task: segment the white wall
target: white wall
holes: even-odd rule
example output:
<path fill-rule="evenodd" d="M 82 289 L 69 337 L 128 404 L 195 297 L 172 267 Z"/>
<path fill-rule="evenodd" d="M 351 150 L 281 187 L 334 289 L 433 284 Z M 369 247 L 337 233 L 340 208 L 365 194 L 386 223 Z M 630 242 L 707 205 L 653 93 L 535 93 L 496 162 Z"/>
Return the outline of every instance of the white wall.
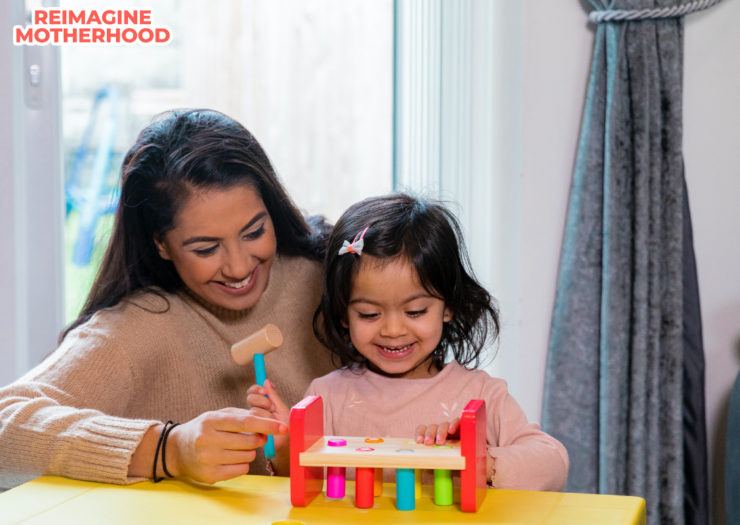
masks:
<path fill-rule="evenodd" d="M 723 488 L 725 436 L 728 398 L 740 365 L 740 226 L 740 95 L 740 33 L 737 28 L 740 23 L 740 1 L 725 1 L 712 9 L 689 17 L 685 26 L 684 137 L 685 166 L 693 222 L 701 304 L 706 365 L 706 393 L 710 470 L 714 484 L 710 497 L 717 523 L 723 523 Z"/>
<path fill-rule="evenodd" d="M 706 394 L 710 466 L 713 485 L 710 491 L 716 523 L 721 523 L 725 422 L 728 396 L 740 365 L 740 218 L 740 61 L 737 55 L 740 48 L 740 2 L 726 1 L 707 11 L 688 16 L 685 26 L 684 142 L 686 172 L 693 223 L 703 321 L 706 364 Z M 585 8 L 577 2 L 545 2 L 528 0 L 525 21 L 524 167 L 522 181 L 522 205 L 523 209 L 521 251 L 521 384 L 532 386 L 519 397 L 530 419 L 540 420 L 548 335 L 567 201 L 593 44 L 593 27 L 587 24 Z"/>
<path fill-rule="evenodd" d="M 578 2 L 546 2 L 528 0 L 525 13 L 523 171 L 521 185 L 521 302 L 519 383 L 522 387 L 518 398 L 529 418 L 541 422 L 541 409 L 550 321 L 554 299 L 561 244 L 570 184 L 590 63 L 593 37 L 586 21 L 586 14 Z"/>

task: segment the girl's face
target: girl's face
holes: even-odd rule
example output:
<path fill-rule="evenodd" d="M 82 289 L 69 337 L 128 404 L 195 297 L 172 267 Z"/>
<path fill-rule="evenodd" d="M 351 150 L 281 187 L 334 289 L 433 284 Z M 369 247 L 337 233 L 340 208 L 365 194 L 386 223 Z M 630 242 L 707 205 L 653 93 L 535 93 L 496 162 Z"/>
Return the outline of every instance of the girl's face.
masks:
<path fill-rule="evenodd" d="M 379 265 L 379 259 L 362 254 L 360 267 L 353 279 L 346 323 L 354 347 L 369 360 L 374 371 L 391 376 L 405 378 L 421 378 L 435 375 L 439 370 L 430 370 L 425 362 L 437 346 L 442 336 L 443 324 L 452 318 L 452 314 L 445 306 L 444 301 L 430 295 L 421 285 L 415 268 L 405 259 L 399 259 Z"/>
<path fill-rule="evenodd" d="M 154 240 L 161 257 L 172 262 L 185 285 L 194 293 L 209 303 L 232 310 L 243 310 L 255 305 L 268 284 L 270 270 L 276 254 L 276 239 L 273 224 L 263 201 L 256 191 L 249 184 L 227 189 L 195 189 L 175 216 L 175 226 L 162 237 Z"/>

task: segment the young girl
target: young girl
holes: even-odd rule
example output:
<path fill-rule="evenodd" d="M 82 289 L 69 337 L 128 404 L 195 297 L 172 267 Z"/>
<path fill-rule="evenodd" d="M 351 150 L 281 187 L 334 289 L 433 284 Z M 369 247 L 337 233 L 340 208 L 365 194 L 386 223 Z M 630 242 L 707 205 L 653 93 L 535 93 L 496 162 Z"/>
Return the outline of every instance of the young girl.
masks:
<path fill-rule="evenodd" d="M 279 421 L 257 417 L 246 409 L 247 387 L 255 382 L 253 368 L 236 365 L 229 347 L 270 323 L 278 324 L 286 337 L 280 351 L 266 355 L 267 369 L 278 369 L 285 380 L 280 394 L 291 403 L 299 401 L 310 381 L 332 370 L 330 359 L 312 332 L 311 317 L 320 296 L 320 273 L 326 238 L 309 225 L 286 193 L 261 146 L 248 130 L 227 116 L 212 110 L 175 110 L 162 114 L 143 130 L 123 161 L 121 194 L 110 243 L 83 311 L 62 336 L 61 345 L 49 358 L 14 383 L 0 389 L 0 488 L 11 487 L 45 473 L 108 483 L 129 483 L 147 478 L 184 477 L 211 483 L 249 473 L 266 473 L 264 459 L 255 452 L 266 440 L 265 434 L 288 432 Z M 168 421 L 183 423 L 173 428 Z"/>
<path fill-rule="evenodd" d="M 508 394 L 506 383 L 468 365 L 476 365 L 489 335 L 494 339 L 498 332 L 498 317 L 490 296 L 471 275 L 459 227 L 453 215 L 441 205 L 401 194 L 364 200 L 350 207 L 337 223 L 330 238 L 325 262 L 322 300 L 314 318 L 314 331 L 340 361 L 343 368 L 313 381 L 306 394 L 323 397 L 326 435 L 415 437 L 418 442 L 443 444 L 448 435 L 457 433 L 460 412 L 471 399 L 484 399 L 487 411 L 488 479 L 494 488 L 559 491 L 565 485 L 568 469 L 568 454 L 561 444 L 528 420 L 517 402 Z M 287 422 L 288 412 L 269 382 L 264 388 L 252 386 L 248 403 L 264 408 L 268 414 Z M 285 472 L 285 456 L 279 454 L 274 467 Z M 278 447 L 286 447 L 286 438 L 281 438 Z M 272 401 L 262 401 L 261 394 L 267 394 Z"/>

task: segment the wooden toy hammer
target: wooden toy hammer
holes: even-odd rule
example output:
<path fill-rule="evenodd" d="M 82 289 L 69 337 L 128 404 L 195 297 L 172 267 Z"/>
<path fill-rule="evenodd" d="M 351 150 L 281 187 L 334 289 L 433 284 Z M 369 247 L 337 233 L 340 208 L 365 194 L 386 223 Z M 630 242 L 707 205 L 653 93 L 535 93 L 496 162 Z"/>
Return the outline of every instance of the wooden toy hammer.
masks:
<path fill-rule="evenodd" d="M 263 386 L 266 379 L 266 372 L 264 360 L 264 354 L 268 353 L 281 345 L 283 341 L 283 337 L 281 332 L 278 327 L 272 324 L 267 324 L 263 328 L 244 339 L 232 345 L 231 350 L 232 357 L 237 364 L 242 365 L 248 364 L 250 360 L 254 362 L 255 375 L 257 384 Z M 275 457 L 275 449 L 273 436 L 269 435 L 264 448 L 266 458 L 271 458 Z"/>

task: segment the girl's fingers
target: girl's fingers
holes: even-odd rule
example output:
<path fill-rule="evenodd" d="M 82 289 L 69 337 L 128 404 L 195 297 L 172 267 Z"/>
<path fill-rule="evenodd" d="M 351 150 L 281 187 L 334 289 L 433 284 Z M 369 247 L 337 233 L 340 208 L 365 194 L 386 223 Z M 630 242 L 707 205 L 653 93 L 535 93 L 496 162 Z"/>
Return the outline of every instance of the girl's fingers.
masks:
<path fill-rule="evenodd" d="M 273 383 L 268 378 L 265 382 L 263 387 L 269 399 L 273 406 L 273 416 L 282 421 L 287 422 L 289 421 L 290 409 L 282 400 L 276 390 Z"/>
<path fill-rule="evenodd" d="M 268 378 L 264 384 L 263 388 L 265 391 L 265 393 L 275 406 L 275 409 L 280 412 L 284 412 L 288 410 L 288 408 L 282 400 L 275 389 L 274 385 Z"/>
<path fill-rule="evenodd" d="M 418 425 L 415 431 L 415 439 L 417 443 L 423 443 L 426 431 L 426 425 Z"/>
<path fill-rule="evenodd" d="M 253 385 L 249 387 L 248 392 L 247 390 L 248 395 L 254 394 L 261 395 L 265 395 L 265 392 L 263 391 L 263 387 L 257 384 L 253 384 Z"/>
<path fill-rule="evenodd" d="M 434 444 L 436 438 L 438 426 L 439 425 L 434 424 L 427 426 L 427 428 L 424 437 L 424 444 L 429 445 Z"/>
<path fill-rule="evenodd" d="M 440 424 L 424 425 L 418 425 L 415 430 L 415 441 L 418 443 L 424 443 L 425 445 L 444 444 L 449 436 L 454 435 L 459 431 L 459 418 L 457 418 L 450 422 L 445 422 Z"/>
<path fill-rule="evenodd" d="M 247 404 L 250 409 L 255 408 L 260 408 L 269 412 L 274 412 L 276 409 L 275 403 L 268 398 L 258 394 L 251 394 L 247 396 Z"/>
<path fill-rule="evenodd" d="M 435 442 L 440 445 L 445 443 L 448 433 L 449 423 L 445 422 L 438 426 L 438 429 L 436 434 L 436 438 Z"/>

